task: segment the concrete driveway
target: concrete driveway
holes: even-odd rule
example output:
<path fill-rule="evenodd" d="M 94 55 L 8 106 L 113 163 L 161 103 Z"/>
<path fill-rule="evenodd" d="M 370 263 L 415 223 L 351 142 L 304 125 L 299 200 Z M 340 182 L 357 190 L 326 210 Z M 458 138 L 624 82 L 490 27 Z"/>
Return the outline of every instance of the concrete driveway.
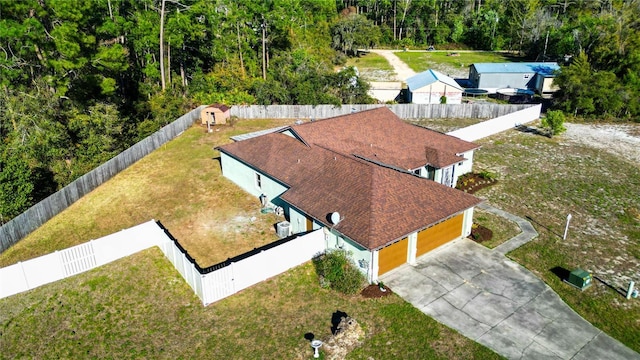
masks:
<path fill-rule="evenodd" d="M 640 359 L 640 355 L 593 326 L 568 307 L 546 284 L 520 265 L 508 259 L 500 251 L 493 251 L 468 239 L 459 239 L 419 258 L 415 266 L 406 264 L 382 276 L 381 280 L 400 296 L 423 312 L 467 337 L 484 345 L 510 359 Z"/>

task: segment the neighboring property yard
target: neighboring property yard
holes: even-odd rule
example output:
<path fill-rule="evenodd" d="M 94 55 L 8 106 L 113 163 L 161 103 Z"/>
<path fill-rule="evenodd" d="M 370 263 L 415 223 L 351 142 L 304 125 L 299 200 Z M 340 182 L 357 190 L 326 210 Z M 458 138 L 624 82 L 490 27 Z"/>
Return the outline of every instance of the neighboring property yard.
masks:
<path fill-rule="evenodd" d="M 463 51 L 422 51 L 418 52 L 414 51 L 410 51 L 404 52 L 400 51 L 394 53 L 411 68 L 417 73 L 430 69 L 434 69 L 455 78 L 467 78 L 469 73 L 469 66 L 474 63 L 487 62 L 503 62 L 520 61 L 520 59 L 507 53 L 495 52 Z M 457 56 L 451 56 L 454 52 Z"/>
<path fill-rule="evenodd" d="M 441 132 L 446 133 L 482 122 L 488 119 L 473 119 L 467 118 L 459 119 L 445 118 L 443 119 L 416 119 L 408 120 L 408 122 L 416 125 L 424 127 Z"/>
<path fill-rule="evenodd" d="M 489 169 L 497 173 L 499 181 L 496 185 L 479 191 L 476 195 L 488 199 L 491 204 L 522 217 L 529 217 L 540 234 L 538 238 L 508 255 L 538 275 L 557 292 L 574 309 L 593 324 L 636 351 L 640 351 L 640 299 L 626 300 L 622 294 L 626 292 L 629 280 L 640 282 L 640 184 L 640 146 L 639 125 L 580 125 L 577 132 L 574 124 L 567 124 L 571 131 L 551 139 L 531 133 L 509 131 L 478 142 L 483 146 L 475 155 L 477 168 Z M 558 275 L 579 267 L 590 271 L 596 279 L 591 289 L 581 292 L 563 283 Z M 567 241 L 562 240 L 566 219 L 568 213 L 573 215 Z M 611 137 L 612 132 L 619 134 Z"/>
<path fill-rule="evenodd" d="M 204 308 L 191 289 L 160 251 L 154 248 L 82 274 L 20 294 L 0 300 L 0 358 L 38 358 L 195 359 L 199 358 L 222 359 L 247 359 L 264 358 L 287 359 L 312 359 L 312 350 L 304 334 L 311 333 L 317 338 L 326 340 L 330 334 L 332 314 L 337 311 L 345 312 L 359 322 L 366 334 L 363 344 L 349 355 L 349 359 L 428 359 L 499 359 L 497 354 L 438 323 L 395 295 L 376 299 L 366 299 L 360 296 L 348 297 L 319 287 L 312 265 L 308 263 Z"/>
<path fill-rule="evenodd" d="M 368 53 L 359 57 L 349 58 L 345 66 L 353 66 L 357 68 L 361 77 L 367 81 L 393 81 L 395 78 L 395 73 L 393 68 L 383 56 L 373 53 Z"/>

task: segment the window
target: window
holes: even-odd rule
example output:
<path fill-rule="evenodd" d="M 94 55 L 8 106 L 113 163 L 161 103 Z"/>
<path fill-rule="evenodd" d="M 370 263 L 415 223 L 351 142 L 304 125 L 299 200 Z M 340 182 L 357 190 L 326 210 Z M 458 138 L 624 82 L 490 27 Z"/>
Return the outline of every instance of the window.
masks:
<path fill-rule="evenodd" d="M 257 173 L 255 173 L 255 184 L 258 189 L 262 189 L 261 178 L 261 174 Z"/>

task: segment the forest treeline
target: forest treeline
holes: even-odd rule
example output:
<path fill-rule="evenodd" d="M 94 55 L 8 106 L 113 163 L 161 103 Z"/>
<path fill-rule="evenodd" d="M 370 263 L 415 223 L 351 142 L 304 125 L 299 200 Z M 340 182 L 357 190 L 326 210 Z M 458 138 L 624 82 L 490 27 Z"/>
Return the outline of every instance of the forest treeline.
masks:
<path fill-rule="evenodd" d="M 533 61 L 561 61 L 564 66 L 558 81 L 562 88 L 555 106 L 572 115 L 636 120 L 640 114 L 640 1 L 600 0 L 173 0 L 0 0 L 0 224 L 198 105 L 210 103 L 241 104 L 319 104 L 368 103 L 374 101 L 367 95 L 368 85 L 359 78 L 354 68 L 343 67 L 348 57 L 357 55 L 356 49 L 377 46 L 459 48 L 514 51 Z"/>

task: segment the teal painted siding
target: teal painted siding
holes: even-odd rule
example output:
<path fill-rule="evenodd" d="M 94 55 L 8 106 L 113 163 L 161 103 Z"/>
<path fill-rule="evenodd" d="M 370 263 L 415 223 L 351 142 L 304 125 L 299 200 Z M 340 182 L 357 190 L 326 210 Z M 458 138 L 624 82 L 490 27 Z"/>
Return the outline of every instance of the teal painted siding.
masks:
<path fill-rule="evenodd" d="M 226 154 L 221 152 L 221 162 L 224 176 L 254 196 L 258 197 L 262 194 L 266 195 L 269 201 L 278 206 L 283 206 L 279 200 L 279 196 L 288 189 L 285 185 L 266 175 L 233 158 Z M 260 186 L 259 188 L 256 179 L 256 174 L 260 174 Z"/>
<path fill-rule="evenodd" d="M 306 217 L 302 212 L 290 206 L 289 211 L 289 220 L 291 224 L 292 233 L 294 234 L 303 232 L 307 231 L 306 226 L 307 221 Z"/>
<path fill-rule="evenodd" d="M 373 281 L 370 270 L 372 259 L 372 252 L 356 243 L 356 242 L 335 231 L 325 231 L 326 249 L 342 249 L 348 252 L 359 270 L 364 274 L 365 274 L 369 282 Z"/>

